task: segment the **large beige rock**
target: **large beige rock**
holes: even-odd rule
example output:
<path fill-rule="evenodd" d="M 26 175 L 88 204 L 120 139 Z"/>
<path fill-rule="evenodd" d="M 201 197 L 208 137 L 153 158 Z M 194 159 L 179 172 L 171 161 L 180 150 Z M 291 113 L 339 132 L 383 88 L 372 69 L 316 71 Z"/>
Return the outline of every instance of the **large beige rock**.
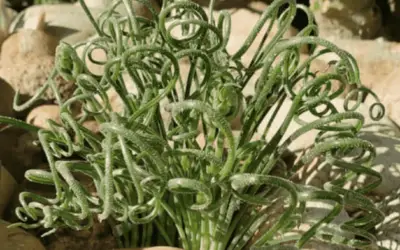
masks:
<path fill-rule="evenodd" d="M 298 233 L 301 235 L 305 233 L 313 225 L 319 221 L 325 218 L 334 208 L 334 202 L 326 201 L 310 201 L 306 203 L 306 212 L 303 218 L 303 221 L 298 228 L 294 230 L 290 233 Z M 332 244 L 324 242 L 317 240 L 313 240 L 306 243 L 302 249 L 315 250 L 349 250 L 353 248 L 340 245 Z M 330 225 L 339 226 L 352 219 L 343 208 L 340 213 L 330 222 Z M 344 232 L 339 236 L 341 236 L 347 239 L 350 239 L 354 237 L 350 232 Z M 325 232 L 331 232 L 328 226 L 322 225 L 318 230 L 318 232 L 324 231 Z"/>
<path fill-rule="evenodd" d="M 89 71 L 93 74 L 98 75 L 102 75 L 104 71 L 104 65 L 95 63 L 89 59 L 89 55 L 85 55 L 84 52 L 88 45 L 76 47 L 76 51 L 83 61 L 84 60 Z M 144 17 L 150 19 L 152 18 L 152 14 L 150 10 L 143 4 L 133 0 L 132 5 L 134 11 L 137 16 Z M 104 9 L 109 8 L 113 1 L 107 0 L 103 0 L 99 1 L 95 0 L 86 0 L 85 2 L 87 6 L 93 9 Z M 93 49 L 90 55 L 94 60 L 101 62 L 106 62 L 108 58 L 106 52 L 94 45 Z M 123 3 L 117 6 L 117 11 L 123 15 L 127 15 L 126 9 Z M 150 3 L 156 12 L 160 12 L 160 7 L 155 0 L 150 0 Z M 95 34 L 84 39 L 89 42 L 99 37 Z M 79 1 L 74 5 L 80 6 Z"/>
<path fill-rule="evenodd" d="M 104 72 L 104 65 L 102 64 L 97 63 L 90 61 L 90 57 L 94 60 L 98 62 L 107 62 L 107 58 L 108 58 L 106 53 L 103 49 L 99 48 L 95 45 L 88 47 L 90 45 L 84 45 L 76 48 L 76 51 L 78 55 L 81 59 L 85 61 L 86 66 L 90 73 L 96 75 L 102 75 Z M 99 36 L 95 35 L 86 40 L 89 42 L 92 41 L 98 37 Z M 84 53 L 86 49 L 89 49 L 93 51 L 87 51 L 89 52 L 85 55 Z"/>
<path fill-rule="evenodd" d="M 385 197 L 385 201 L 381 205 L 381 210 L 385 213 L 385 218 L 383 222 L 376 227 L 376 236 L 378 241 L 378 245 L 386 248 L 392 250 L 400 250 L 400 205 L 399 190 L 390 195 Z"/>
<path fill-rule="evenodd" d="M 360 132 L 360 138 L 369 141 L 375 146 L 377 154 L 371 168 L 381 174 L 382 178 L 382 183 L 377 187 L 369 192 L 370 195 L 374 195 L 378 197 L 383 197 L 400 188 L 400 149 L 396 146 L 400 144 L 400 139 L 398 138 L 400 135 L 398 128 L 388 124 L 373 123 L 375 124 L 370 124 Z M 297 182 L 322 188 L 325 183 L 336 179 L 343 175 L 343 169 L 326 164 L 321 164 L 323 160 L 319 158 L 315 158 L 312 162 L 304 166 L 297 171 L 294 181 Z M 362 175 L 345 184 L 345 188 L 351 188 L 364 186 L 375 181 L 375 177 Z M 297 158 L 299 159 L 301 155 Z"/>
<path fill-rule="evenodd" d="M 11 224 L 0 219 L 0 246 L 2 250 L 46 250 L 42 244 L 39 239 L 19 228 L 6 228 Z"/>
<path fill-rule="evenodd" d="M 0 1 L 0 46 L 7 37 L 9 35 L 8 30 L 9 27 L 12 19 L 17 15 L 17 12 L 14 10 L 10 8 L 7 8 L 5 2 L 4 4 L 4 0 Z"/>
<path fill-rule="evenodd" d="M 356 59 L 360 72 L 361 82 L 368 88 L 374 88 L 377 86 L 381 85 L 385 78 L 389 76 L 393 71 L 397 71 L 400 66 L 400 45 L 395 42 L 389 42 L 381 40 L 367 40 L 347 39 L 343 39 L 339 37 L 334 37 L 327 39 L 340 48 L 348 52 Z M 319 58 L 326 62 L 333 60 L 338 60 L 339 58 L 336 54 L 330 53 Z"/>
<path fill-rule="evenodd" d="M 400 139 L 396 138 L 400 136 L 400 130 L 391 120 L 386 117 L 377 122 L 373 121 L 369 116 L 369 106 L 365 105 L 361 105 L 358 111 L 363 114 L 366 119 L 364 127 L 360 133 L 360 138 L 369 141 L 376 146 L 377 156 L 373 164 L 372 168 L 377 171 L 382 175 L 383 181 L 372 193 L 380 196 L 384 196 L 394 190 L 400 188 L 400 150 L 396 145 L 400 144 Z M 338 178 L 341 174 L 343 170 L 327 165 L 322 165 L 320 159 L 316 158 L 310 163 L 300 169 L 294 179 L 297 182 L 311 185 L 321 187 L 328 181 Z M 289 147 L 289 151 L 300 153 L 299 157 L 309 148 L 315 143 L 315 139 L 319 131 L 313 130 L 301 136 L 292 142 Z M 281 110 L 275 118 L 270 128 L 270 132 L 267 135 L 267 142 L 278 131 L 291 106 L 291 102 L 287 101 L 283 103 Z M 366 177 L 362 175 L 351 183 L 347 183 L 349 187 L 354 185 L 367 184 L 374 181 L 374 177 Z M 283 141 L 291 135 L 296 130 L 302 126 L 292 121 L 281 141 Z M 306 113 L 300 116 L 303 121 L 310 122 L 317 119 L 310 113 Z M 339 111 L 343 111 L 344 100 L 338 99 L 332 102 Z M 270 116 L 268 115 L 260 125 L 260 129 L 265 128 Z M 263 133 L 261 130 L 257 133 Z"/>
<path fill-rule="evenodd" d="M 292 103 L 290 100 L 286 100 L 282 105 L 277 115 L 274 119 L 269 129 L 269 130 L 266 138 L 268 142 L 276 132 L 278 132 L 292 105 Z M 294 152 L 302 150 L 308 148 L 314 144 L 314 140 L 319 131 L 320 130 L 312 130 L 306 133 L 299 137 L 289 145 L 288 149 Z M 369 115 L 369 106 L 362 104 L 357 111 L 364 115 L 365 119 L 365 124 L 374 124 L 374 122 Z M 296 130 L 303 127 L 294 121 L 292 121 L 289 126 L 287 130 L 282 137 L 281 142 L 285 140 Z M 331 101 L 340 113 L 344 111 L 344 100 L 339 98 Z M 259 133 L 262 133 L 271 118 L 271 111 L 264 119 L 261 123 L 258 130 Z M 303 121 L 310 122 L 318 119 L 309 112 L 305 112 L 300 117 Z M 378 122 L 384 124 L 392 128 L 394 127 L 393 123 L 386 116 Z M 349 103 L 354 105 L 354 100 Z M 398 129 L 394 128 L 397 134 Z"/>
<path fill-rule="evenodd" d="M 262 2 L 252 2 L 249 6 L 256 11 L 246 8 L 240 8 L 231 11 L 231 31 L 228 43 L 226 48 L 228 53 L 232 55 L 236 53 L 241 48 L 251 32 L 254 26 L 258 21 L 262 12 L 269 6 Z M 255 39 L 246 52 L 241 58 L 241 62 L 246 66 L 249 66 L 262 40 L 264 35 L 268 29 L 269 23 L 268 21 L 257 34 Z M 243 90 L 243 94 L 247 96 L 255 93 L 254 87 L 257 79 L 260 77 L 261 69 L 256 71 L 246 86 Z M 264 44 L 264 48 L 269 43 L 279 30 L 277 25 L 275 22 Z M 296 36 L 298 32 L 295 27 L 290 26 L 288 30 L 283 34 L 282 39 L 285 39 Z M 306 52 L 308 47 L 302 46 L 300 50 L 302 52 Z"/>
<path fill-rule="evenodd" d="M 18 90 L 24 99 L 34 96 L 39 88 L 45 84 L 54 67 L 55 57 L 50 55 L 37 56 L 33 54 L 31 55 L 16 55 L 13 61 L 9 60 L 0 60 L 0 76 L 10 83 L 14 90 Z M 55 79 L 56 86 L 61 95 L 62 99 L 70 98 L 76 87 L 73 82 L 68 82 L 58 75 Z M 54 100 L 55 96 L 52 89 L 49 87 L 42 97 L 45 100 Z"/>
<path fill-rule="evenodd" d="M 47 33 L 43 30 L 44 14 L 42 13 L 39 17 L 34 29 L 25 29 L 19 30 L 8 37 L 2 46 L 2 52 L 0 58 L 0 76 L 10 84 L 14 90 L 19 92 L 24 98 L 28 98 L 34 96 L 38 90 L 45 84 L 54 68 L 55 62 L 55 51 L 58 44 L 57 38 Z M 67 82 L 58 75 L 54 80 L 62 98 L 66 98 L 70 97 L 75 89 L 74 82 Z M 55 99 L 54 91 L 49 87 L 41 99 L 50 100 Z"/>
<path fill-rule="evenodd" d="M 394 70 L 390 75 L 382 79 L 371 87 L 371 89 L 379 98 L 385 107 L 387 116 L 391 118 L 396 124 L 400 124 L 400 111 L 399 113 L 400 95 L 399 91 L 400 89 L 399 83 L 400 77 L 400 71 Z M 374 102 L 374 98 L 372 96 L 368 96 L 365 103 L 370 103 Z"/>
<path fill-rule="evenodd" d="M 307 201 L 305 205 L 305 211 L 302 215 L 300 223 L 288 232 L 275 236 L 278 240 L 282 237 L 289 237 L 291 236 L 295 238 L 304 235 L 313 225 L 326 217 L 334 208 L 335 202 L 323 200 L 314 200 L 312 201 Z M 267 211 L 270 216 L 260 231 L 264 232 L 275 224 L 285 210 L 285 207 L 282 202 L 277 201 L 272 206 L 268 206 Z M 320 240 L 314 238 L 306 243 L 301 249 L 316 250 L 348 250 L 352 249 L 345 246 L 338 245 L 320 241 Z M 350 220 L 350 217 L 343 208 L 337 216 L 329 224 L 338 227 L 339 226 Z M 318 228 L 317 233 L 332 233 L 330 226 L 322 225 Z M 335 232 L 338 237 L 341 236 L 342 239 L 351 239 L 355 236 L 350 232 L 343 232 L 339 235 Z M 256 233 L 251 242 L 255 242 L 261 234 Z M 293 246 L 293 242 L 287 244 Z"/>
<path fill-rule="evenodd" d="M 328 1 L 322 0 L 311 0 L 310 4 L 315 16 L 317 23 L 319 27 L 320 35 L 325 37 L 330 36 L 352 38 L 359 38 L 368 39 L 376 37 L 382 26 L 382 17 L 379 9 L 376 7 L 375 0 L 357 0 L 353 1 L 341 0 Z"/>
<path fill-rule="evenodd" d="M 59 40 L 72 44 L 84 41 L 90 37 L 96 34 L 96 30 L 92 24 L 81 6 L 78 4 L 51 4 L 35 5 L 28 8 L 23 11 L 19 18 L 15 19 L 10 26 L 10 32 L 29 27 L 31 26 L 32 22 L 35 23 L 39 16 L 45 14 L 45 32 L 54 36 Z M 94 18 L 97 19 L 103 11 L 109 8 L 111 1 L 94 1 L 88 0 L 87 3 Z M 135 12 L 138 16 L 151 17 L 151 12 L 142 4 L 136 1 L 133 1 L 133 7 Z M 126 10 L 122 3 L 116 10 L 122 15 L 127 15 Z M 151 2 L 156 11 L 159 11 L 159 5 L 153 0 Z"/>
<path fill-rule="evenodd" d="M 400 141 L 398 129 L 393 127 L 389 128 L 383 125 L 376 124 L 368 129 L 370 131 L 362 131 L 361 138 L 370 141 L 376 148 L 377 156 L 374 161 L 372 168 L 373 169 L 381 174 L 383 180 L 381 184 L 370 193 L 383 197 L 400 188 L 400 149 L 398 145 L 400 145 Z M 375 178 L 368 176 L 360 176 L 356 181 L 362 184 L 368 184 L 373 182 Z"/>
<path fill-rule="evenodd" d="M 151 18 L 152 16 L 151 12 L 144 4 L 137 1 L 136 0 L 132 0 L 132 7 L 135 12 L 136 15 L 148 18 Z M 112 0 L 86 0 L 84 1 L 87 6 L 92 9 L 105 9 L 110 7 L 114 1 Z M 159 4 L 157 0 L 148 0 L 151 5 L 154 9 L 155 11 L 159 12 L 160 8 Z M 124 3 L 122 1 L 122 4 L 118 5 L 117 9 L 116 10 L 123 15 L 126 15 L 127 13 Z M 80 6 L 79 2 L 76 3 L 76 5 Z"/>
<path fill-rule="evenodd" d="M 13 21 L 10 27 L 10 32 L 13 32 L 19 29 L 24 29 L 31 26 L 33 21 L 34 24 L 40 15 L 44 14 L 46 27 L 44 31 L 60 40 L 73 44 L 84 40 L 96 33 L 95 29 L 81 7 L 73 4 L 44 4 L 42 5 L 34 5 L 29 7 L 22 12 L 19 17 Z M 104 9 L 91 8 L 91 13 L 96 19 Z"/>
<path fill-rule="evenodd" d="M 261 15 L 262 14 L 250 10 L 245 8 L 241 8 L 234 11 L 231 15 L 231 32 L 229 41 L 227 45 L 227 51 L 231 54 L 233 54 L 239 50 L 239 49 L 244 43 L 246 39 L 251 32 L 253 27 L 258 21 Z M 251 45 L 246 54 L 243 54 L 242 61 L 245 65 L 249 65 L 253 56 L 257 49 L 263 37 L 269 26 L 267 22 L 263 27 L 256 37 L 254 41 Z M 297 35 L 298 31 L 293 27 L 289 27 L 289 28 L 284 34 L 282 38 L 289 38 Z M 264 46 L 268 44 L 278 31 L 278 27 L 275 23 L 272 29 L 268 36 Z M 255 9 L 260 11 L 264 11 L 267 5 L 261 2 L 260 2 L 250 4 Z"/>
<path fill-rule="evenodd" d="M 48 120 L 51 120 L 59 124 L 61 123 L 60 112 L 60 107 L 57 105 L 42 105 L 35 108 L 29 113 L 27 119 L 26 117 L 26 122 L 34 125 L 41 128 L 50 129 L 50 128 L 47 123 Z"/>
<path fill-rule="evenodd" d="M 25 56 L 29 57 L 29 56 L 33 55 L 37 57 L 42 56 L 54 55 L 58 42 L 56 38 L 52 36 L 41 30 L 28 29 L 24 29 L 10 35 L 4 42 L 1 48 L 1 55 L 0 57 L 2 61 L 7 61 L 14 60 L 18 59 L 17 55 Z"/>

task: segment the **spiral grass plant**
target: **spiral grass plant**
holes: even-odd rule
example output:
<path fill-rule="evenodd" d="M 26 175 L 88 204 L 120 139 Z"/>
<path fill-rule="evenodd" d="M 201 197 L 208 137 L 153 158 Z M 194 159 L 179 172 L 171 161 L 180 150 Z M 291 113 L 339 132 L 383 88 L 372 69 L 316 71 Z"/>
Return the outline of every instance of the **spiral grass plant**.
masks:
<path fill-rule="evenodd" d="M 130 0 L 118 0 L 96 20 L 83 1 L 79 0 L 96 30 L 98 38 L 75 46 L 61 42 L 57 49 L 55 67 L 47 82 L 30 101 L 21 104 L 17 93 L 14 105 L 15 110 L 28 109 L 49 88 L 54 92 L 60 109 L 61 124 L 48 120 L 49 129 L 43 129 L 6 117 L 1 117 L 1 122 L 24 128 L 37 134 L 49 165 L 49 170 L 28 170 L 24 176 L 30 181 L 54 187 L 54 198 L 23 191 L 19 197 L 21 205 L 15 211 L 21 222 L 13 225 L 28 228 L 46 228 L 49 235 L 60 228 L 83 230 L 91 228 L 96 218 L 109 224 L 120 246 L 131 247 L 162 245 L 178 246 L 187 249 L 219 250 L 252 248 L 262 249 L 290 246 L 301 249 L 311 238 L 361 249 L 376 247 L 376 239 L 369 231 L 383 220 L 383 214 L 364 194 L 381 183 L 381 175 L 370 168 L 376 153 L 370 142 L 359 138 L 358 133 L 363 126 L 364 118 L 357 110 L 364 93 L 373 94 L 361 85 L 356 61 L 351 55 L 329 42 L 311 34 L 318 33 L 311 11 L 292 0 L 275 0 L 264 12 L 241 47 L 231 55 L 226 49 L 231 29 L 230 13 L 223 10 L 214 18 L 214 0 L 210 0 L 209 13 L 192 1 L 164 1 L 160 13 L 156 13 L 147 0 L 139 0 L 152 11 L 152 20 L 136 16 Z M 343 170 L 343 175 L 320 188 L 297 184 L 291 181 L 297 170 L 317 157 Z M 288 146 L 304 133 L 315 129 L 320 131 L 312 148 L 295 165 L 287 165 L 283 159 Z M 288 234 L 300 225 L 309 201 L 325 201 L 333 204 L 331 211 L 311 224 L 304 233 Z M 254 139 L 262 120 L 270 113 L 272 122 L 285 100 L 292 100 L 290 110 L 277 132 L 267 141 L 268 128 L 264 130 L 260 139 Z M 310 72 L 310 62 L 329 52 L 341 57 L 334 65 L 335 72 L 317 75 Z M 295 37 L 287 39 L 282 38 L 299 10 L 308 14 L 309 24 Z M 56 76 L 75 82 L 76 90 L 71 98 L 63 100 L 53 81 Z M 338 225 L 330 223 L 345 207 L 353 207 L 363 211 L 360 216 Z M 269 28 L 248 66 L 241 61 L 265 24 Z M 376 176 L 376 181 L 355 189 L 345 189 L 344 185 L 359 175 Z M 346 98 L 344 112 L 339 112 L 331 102 L 340 95 L 349 83 L 356 87 Z M 122 112 L 113 112 L 107 92 L 111 90 L 115 91 L 123 104 Z M 378 100 L 371 108 L 371 117 L 377 121 L 383 116 L 384 108 Z M 104 65 L 104 74 L 98 75 L 91 72 L 84 61 L 88 57 L 93 64 Z M 253 77 L 257 77 L 254 95 L 245 97 L 242 93 Z M 97 134 L 81 125 L 92 118 L 101 126 Z M 302 45 L 310 45 L 310 58 L 301 63 L 299 50 Z M 243 125 L 237 136 L 233 133 L 230 123 L 238 115 Z M 107 61 L 95 61 L 91 55 L 96 48 L 106 52 Z M 303 126 L 283 141 L 283 136 L 293 121 Z M 186 79 L 182 78 L 180 62 L 183 58 L 189 61 L 190 69 Z M 78 173 L 86 175 L 96 187 L 94 193 L 77 177 Z M 302 121 L 299 115 L 310 111 L 316 118 L 313 122 Z M 122 16 L 113 10 L 119 5 L 124 6 L 130 15 Z M 78 117 L 72 115 L 72 105 L 81 105 L 82 115 Z M 274 36 L 265 42 L 274 24 L 280 27 Z M 196 139 L 200 135 L 204 136 L 205 146 L 201 147 Z M 84 57 L 78 56 L 75 49 L 84 46 Z M 333 80 L 340 82 L 340 89 L 332 90 Z M 285 4 L 289 6 L 279 17 L 278 9 Z M 133 84 L 135 91 L 128 91 L 128 84 Z M 355 96 L 357 100 L 351 105 L 350 98 Z M 171 120 L 164 118 L 170 113 Z"/>

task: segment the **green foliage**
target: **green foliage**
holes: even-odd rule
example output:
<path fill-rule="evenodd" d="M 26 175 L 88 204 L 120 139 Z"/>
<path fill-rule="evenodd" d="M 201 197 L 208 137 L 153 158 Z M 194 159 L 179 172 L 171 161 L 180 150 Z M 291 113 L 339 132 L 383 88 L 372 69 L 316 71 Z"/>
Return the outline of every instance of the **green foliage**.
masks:
<path fill-rule="evenodd" d="M 15 99 L 15 110 L 29 108 L 49 87 L 53 90 L 61 109 L 61 125 L 49 120 L 50 130 L 39 129 L 22 122 L 2 117 L 1 121 L 36 131 L 50 166 L 50 170 L 28 170 L 25 176 L 30 181 L 55 187 L 54 197 L 49 198 L 28 192 L 20 193 L 21 206 L 15 211 L 22 222 L 15 225 L 30 228 L 47 228 L 50 233 L 65 227 L 75 230 L 87 229 L 93 225 L 95 216 L 110 223 L 121 246 L 171 245 L 191 249 L 241 249 L 252 246 L 256 249 L 275 248 L 280 244 L 294 245 L 299 248 L 312 238 L 359 248 L 374 247 L 376 240 L 369 230 L 383 220 L 383 215 L 364 194 L 381 183 L 380 175 L 370 168 L 375 155 L 373 144 L 357 137 L 365 119 L 357 110 L 363 94 L 369 91 L 361 85 L 357 64 L 352 56 L 326 40 L 310 35 L 314 30 L 318 34 L 311 12 L 303 6 L 296 6 L 295 0 L 276 0 L 266 9 L 242 46 L 232 55 L 225 50 L 230 36 L 231 21 L 229 12 L 221 11 L 216 19 L 212 15 L 213 0 L 210 4 L 210 13 L 191 1 L 164 1 L 159 15 L 152 8 L 153 20 L 136 16 L 128 0 L 117 1 L 95 21 L 83 2 L 79 0 L 100 36 L 91 41 L 73 46 L 61 42 L 57 49 L 55 69 L 47 82 L 34 98 L 20 105 L 18 93 Z M 320 156 L 325 162 L 343 169 L 343 176 L 324 185 L 323 189 L 296 184 L 290 180 L 301 166 L 311 161 Z M 292 106 L 280 128 L 271 140 L 251 140 L 265 116 L 270 113 L 274 119 L 285 99 L 292 99 Z M 321 130 L 313 146 L 294 167 L 286 165 L 283 156 L 289 145 L 301 135 L 313 129 Z M 303 234 L 288 234 L 302 222 L 307 202 L 317 200 L 327 201 L 335 204 L 327 216 L 319 219 Z M 245 66 L 241 59 L 265 24 L 270 31 L 274 22 L 280 28 L 268 44 L 261 43 L 249 66 Z M 83 45 L 86 59 L 94 49 L 101 49 L 107 53 L 106 62 L 92 62 L 106 67 L 103 75 L 94 75 L 74 50 Z M 308 70 L 312 60 L 328 53 L 334 53 L 341 58 L 334 65 L 336 71 L 316 76 Z M 283 39 L 298 9 L 305 11 L 309 18 L 309 25 L 294 38 Z M 358 97 L 357 105 L 350 107 L 346 101 L 345 112 L 338 112 L 330 102 L 341 94 L 348 83 L 357 86 L 349 95 Z M 75 82 L 77 89 L 70 99 L 62 100 L 53 80 L 57 75 Z M 362 215 L 336 226 L 330 223 L 346 205 L 362 210 Z M 344 184 L 358 174 L 377 176 L 376 181 L 360 188 L 351 190 L 344 188 Z M 106 91 L 114 90 L 123 101 L 123 112 L 113 112 Z M 259 71 L 255 95 L 244 99 L 242 91 Z M 238 137 L 234 135 L 229 123 L 237 114 L 241 114 L 242 128 Z M 95 119 L 100 125 L 101 132 L 97 135 L 81 125 L 88 119 Z M 312 45 L 310 59 L 300 63 L 299 47 L 306 44 Z M 282 138 L 292 121 L 304 125 L 283 142 Z M 190 69 L 186 81 L 181 74 L 180 59 L 189 59 Z M 78 173 L 84 174 L 93 182 L 96 192 L 92 193 L 84 182 L 78 180 Z M 83 115 L 76 119 L 70 109 L 73 104 L 81 104 Z M 309 123 L 300 120 L 299 115 L 310 111 L 317 119 Z M 197 141 L 199 122 L 204 132 L 205 147 L 201 148 Z M 113 11 L 121 3 L 126 9 L 129 16 L 123 16 Z M 277 16 L 278 8 L 287 2 L 290 6 L 281 16 Z M 378 119 L 384 114 L 383 106 L 378 102 L 371 108 L 380 110 Z M 342 84 L 338 90 L 331 89 L 333 79 Z M 172 36 L 172 30 L 179 30 L 181 37 Z M 169 122 L 163 114 L 167 112 L 172 116 Z M 135 91 L 128 91 L 129 84 L 133 84 Z M 318 107 L 326 107 L 322 112 Z"/>

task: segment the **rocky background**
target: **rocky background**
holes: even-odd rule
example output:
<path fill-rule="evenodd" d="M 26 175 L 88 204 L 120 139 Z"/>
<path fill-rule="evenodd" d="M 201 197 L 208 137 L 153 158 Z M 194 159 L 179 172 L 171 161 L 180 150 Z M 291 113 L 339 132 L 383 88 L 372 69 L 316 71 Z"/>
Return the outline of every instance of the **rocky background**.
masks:
<path fill-rule="evenodd" d="M 299 0 L 298 3 L 310 6 L 315 15 L 320 34 L 324 38 L 333 42 L 350 53 L 357 59 L 363 84 L 375 92 L 386 107 L 386 117 L 378 124 L 367 120 L 368 126 L 362 136 L 374 142 L 377 147 L 378 155 L 374 168 L 383 174 L 383 182 L 370 196 L 386 214 L 386 221 L 377 229 L 377 236 L 381 245 L 393 250 L 400 249 L 400 126 L 400 107 L 400 86 L 398 82 L 400 76 L 400 0 Z M 0 115 L 9 116 L 24 120 L 39 127 L 46 127 L 47 118 L 59 122 L 59 106 L 54 104 L 54 97 L 51 92 L 46 93 L 43 101 L 27 112 L 15 112 L 12 107 L 14 93 L 18 90 L 24 100 L 33 96 L 36 90 L 44 84 L 54 64 L 55 48 L 61 40 L 72 44 L 94 39 L 95 31 L 79 5 L 73 3 L 48 5 L 46 1 L 20 0 L 0 1 Z M 0 219 L 0 249 L 40 250 L 45 249 L 54 250 L 81 249 L 92 250 L 113 249 L 117 244 L 104 224 L 97 224 L 91 231 L 79 232 L 61 231 L 49 237 L 40 240 L 32 233 L 19 229 L 7 230 L 6 226 L 11 222 L 15 222 L 14 210 L 18 203 L 18 193 L 22 190 L 33 190 L 44 193 L 53 191 L 41 186 L 33 185 L 24 179 L 24 171 L 33 168 L 47 168 L 46 161 L 42 151 L 35 143 L 35 135 L 21 130 L 0 125 Z M 217 0 L 217 9 L 228 8 L 232 14 L 232 31 L 228 49 L 234 51 L 240 46 L 254 23 L 270 1 L 232 0 Z M 296 181 L 318 186 L 335 177 L 335 169 L 329 168 L 315 170 L 319 159 L 315 159 L 314 163 L 302 168 Z M 292 37 L 307 24 L 305 13 L 298 12 L 292 28 L 285 36 Z M 307 140 L 308 136 L 291 146 L 294 158 L 303 153 L 314 141 Z M 106 8 L 109 0 L 85 0 L 93 13 L 99 13 Z M 312 64 L 313 71 L 320 72 L 329 70 L 328 62 L 335 58 L 324 57 Z M 75 85 L 58 78 L 56 82 L 65 97 L 71 96 Z M 307 249 L 343 249 L 339 247 L 311 241 Z M 148 16 L 150 11 L 134 0 L 136 13 L 143 16 Z M 349 209 L 336 218 L 339 223 L 358 213 Z M 324 204 L 316 204 L 308 209 L 310 214 L 324 216 L 320 209 Z M 120 108 L 120 101 L 110 92 L 111 104 L 116 111 Z M 105 58 L 101 51 L 94 51 L 94 58 L 100 60 Z M 101 74 L 102 69 L 95 65 L 89 65 L 91 71 Z M 95 123 L 89 122 L 85 125 L 94 132 L 98 129 Z M 154 7 L 159 8 L 161 1 L 153 0 Z M 208 0 L 197 0 L 207 8 Z M 369 111 L 367 107 L 361 107 L 367 117 Z M 336 101 L 338 107 L 343 106 L 343 100 Z M 298 127 L 294 125 L 289 128 L 289 133 Z M 307 46 L 302 51 L 307 59 Z M 245 94 L 251 94 L 252 89 L 248 88 Z M 44 3 L 40 5 L 33 5 L 34 1 Z M 276 117 L 276 123 L 285 117 Z M 366 98 L 367 104 L 373 101 Z M 23 15 L 17 14 L 24 9 Z"/>

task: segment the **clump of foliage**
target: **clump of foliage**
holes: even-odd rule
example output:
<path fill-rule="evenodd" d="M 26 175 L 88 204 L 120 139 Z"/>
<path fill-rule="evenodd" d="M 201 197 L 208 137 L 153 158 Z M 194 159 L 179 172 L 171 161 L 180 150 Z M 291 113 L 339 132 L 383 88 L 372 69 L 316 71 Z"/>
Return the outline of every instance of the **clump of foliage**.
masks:
<path fill-rule="evenodd" d="M 50 198 L 27 192 L 20 193 L 21 206 L 15 211 L 22 222 L 15 225 L 27 228 L 47 228 L 51 234 L 61 227 L 82 230 L 92 227 L 96 216 L 101 221 L 106 221 L 112 226 L 121 246 L 139 246 L 162 245 L 179 246 L 185 249 L 243 249 L 247 247 L 272 247 L 289 245 L 300 248 L 312 238 L 358 248 L 375 247 L 376 238 L 368 231 L 383 220 L 383 215 L 364 194 L 380 184 L 381 176 L 370 168 L 375 155 L 374 145 L 357 137 L 365 119 L 357 110 L 363 94 L 368 91 L 361 85 L 357 64 L 352 56 L 331 43 L 311 34 L 318 33 L 311 11 L 292 0 L 276 0 L 266 9 L 242 46 L 233 55 L 226 52 L 231 26 L 229 11 L 221 11 L 217 18 L 213 17 L 214 0 L 210 1 L 209 13 L 192 1 L 163 1 L 161 12 L 157 14 L 146 0 L 139 0 L 150 8 L 154 17 L 150 20 L 136 15 L 129 0 L 118 0 L 96 20 L 82 1 L 79 1 L 98 32 L 98 38 L 76 46 L 60 43 L 56 53 L 56 66 L 48 81 L 32 100 L 19 105 L 19 95 L 15 100 L 15 110 L 27 109 L 49 88 L 54 91 L 61 109 L 61 125 L 49 120 L 50 130 L 38 128 L 10 118 L 1 117 L 1 121 L 36 132 L 49 164 L 50 170 L 28 170 L 25 175 L 29 181 L 55 187 L 55 196 Z M 324 158 L 325 162 L 343 169 L 343 175 L 319 188 L 294 183 L 290 180 L 301 166 L 311 161 L 316 157 Z M 313 147 L 294 166 L 286 165 L 283 155 L 292 141 L 314 128 L 320 131 Z M 332 202 L 334 206 L 325 217 L 316 220 L 304 234 L 288 234 L 302 222 L 307 202 L 318 200 Z M 252 140 L 266 114 L 272 114 L 271 122 L 279 111 L 285 98 L 293 101 L 289 113 L 272 139 L 267 141 L 268 128 L 259 140 Z M 267 37 L 274 23 L 280 27 L 269 43 L 261 42 L 249 66 L 244 65 L 241 59 L 263 26 L 268 25 Z M 93 49 L 102 49 L 107 55 L 107 61 L 90 61 L 106 67 L 103 75 L 94 75 L 74 50 L 84 45 L 84 56 L 89 58 Z M 309 66 L 314 59 L 328 53 L 336 53 L 341 59 L 334 64 L 335 72 L 317 75 L 310 73 Z M 298 9 L 307 12 L 309 23 L 295 38 L 283 39 Z M 339 112 L 330 102 L 341 94 L 348 83 L 357 86 L 348 96 L 357 96 L 356 106 L 351 106 L 346 100 L 344 112 Z M 76 83 L 77 88 L 72 99 L 62 100 L 53 80 L 57 75 Z M 346 205 L 363 210 L 360 216 L 338 225 L 330 223 Z M 376 182 L 352 190 L 344 188 L 344 184 L 362 174 L 376 176 Z M 113 112 L 107 92 L 111 90 L 115 91 L 123 102 L 124 112 Z M 257 77 L 255 95 L 244 98 L 242 91 L 253 77 Z M 229 122 L 240 113 L 243 126 L 238 136 L 234 135 Z M 85 128 L 81 123 L 94 118 L 100 125 L 100 133 L 96 134 Z M 310 59 L 300 63 L 299 47 L 306 44 L 311 45 Z M 182 78 L 179 61 L 187 58 L 191 66 L 186 80 Z M 281 140 L 291 122 L 303 125 L 286 140 Z M 77 172 L 89 177 L 95 188 L 93 193 L 77 177 Z M 298 116 L 309 111 L 317 118 L 312 122 L 302 121 Z M 72 105 L 81 105 L 83 115 L 78 118 L 72 115 Z M 384 113 L 382 105 L 378 102 L 370 108 L 380 111 L 373 119 L 379 119 Z M 200 133 L 199 123 L 204 133 L 205 147 L 201 148 L 196 139 Z M 122 16 L 113 10 L 119 5 L 124 5 L 129 16 Z M 278 17 L 278 8 L 288 3 L 288 8 Z M 335 91 L 331 88 L 333 79 L 342 85 Z M 164 112 L 170 112 L 171 120 L 165 121 Z M 135 92 L 128 92 L 128 84 L 133 84 Z M 180 37 L 173 35 L 178 29 Z"/>

